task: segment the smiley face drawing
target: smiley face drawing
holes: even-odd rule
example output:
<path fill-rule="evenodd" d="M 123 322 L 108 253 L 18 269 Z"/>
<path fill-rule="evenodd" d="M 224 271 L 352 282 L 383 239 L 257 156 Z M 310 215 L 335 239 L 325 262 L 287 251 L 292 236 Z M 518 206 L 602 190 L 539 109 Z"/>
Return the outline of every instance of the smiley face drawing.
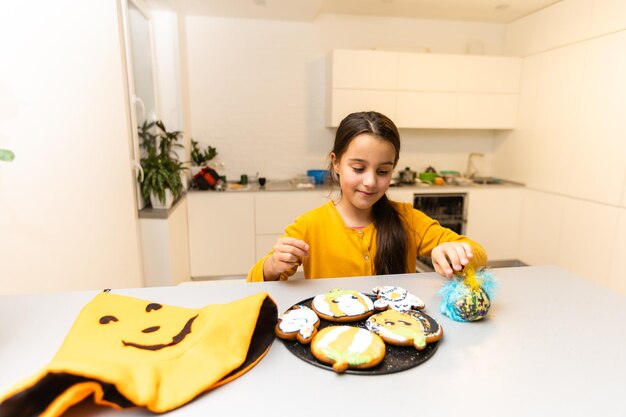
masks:
<path fill-rule="evenodd" d="M 85 306 L 75 320 L 63 343 L 50 363 L 34 377 L 18 385 L 0 398 L 0 415 L 12 415 L 25 407 L 32 407 L 34 415 L 59 416 L 71 406 L 89 397 L 97 404 L 118 408 L 138 406 L 160 414 L 183 405 L 209 390 L 232 380 L 249 370 L 266 354 L 274 338 L 274 328 L 277 322 L 277 308 L 275 302 L 264 292 L 225 304 L 214 304 L 195 309 L 167 305 L 131 297 L 104 292 L 99 294 Z"/>
<path fill-rule="evenodd" d="M 191 333 L 192 325 L 194 321 L 198 316 L 197 314 L 190 318 L 189 318 L 181 329 L 176 335 L 172 336 L 171 340 L 167 343 L 145 344 L 122 340 L 122 345 L 133 347 L 138 349 L 153 350 L 158 350 L 175 345 L 183 341 L 185 337 Z M 104 315 L 99 319 L 99 323 L 103 325 L 114 323 L 118 323 L 119 319 L 115 316 L 111 315 Z M 145 334 L 157 332 L 161 330 L 161 325 L 153 325 L 145 328 L 141 330 L 141 333 Z M 163 306 L 157 303 L 148 303 L 145 308 L 146 313 L 160 310 Z"/>

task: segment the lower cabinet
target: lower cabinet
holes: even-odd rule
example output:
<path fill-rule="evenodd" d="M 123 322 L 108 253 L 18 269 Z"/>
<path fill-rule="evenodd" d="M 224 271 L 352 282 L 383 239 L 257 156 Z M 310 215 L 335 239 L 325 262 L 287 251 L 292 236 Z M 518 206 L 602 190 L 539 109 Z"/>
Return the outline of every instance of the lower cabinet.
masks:
<path fill-rule="evenodd" d="M 292 191 L 276 192 L 260 192 L 255 194 L 255 215 L 256 259 L 259 259 L 267 254 L 271 249 L 279 237 L 284 234 L 284 229 L 293 222 L 300 215 L 324 204 L 330 198 L 329 191 L 316 190 L 314 191 L 304 191 L 296 192 Z"/>
<path fill-rule="evenodd" d="M 188 197 L 190 262 L 191 276 L 195 278 L 217 278 L 227 276 L 245 276 L 256 261 L 270 251 L 278 237 L 282 235 L 286 226 L 292 223 L 301 214 L 325 203 L 329 195 L 328 191 L 314 190 L 316 191 L 297 191 L 227 192 L 223 193 L 209 192 L 191 192 Z"/>
<path fill-rule="evenodd" d="M 520 229 L 523 201 L 523 188 L 475 188 L 468 193 L 467 210 L 467 219 L 466 236 L 480 243 L 486 250 L 490 260 L 518 259 L 519 254 Z"/>
<path fill-rule="evenodd" d="M 189 247 L 191 277 L 196 278 L 217 278 L 227 276 L 245 276 L 256 261 L 269 252 L 286 227 L 294 221 L 300 214 L 322 205 L 332 197 L 327 190 L 308 191 L 284 191 L 234 192 L 219 193 L 213 192 L 188 192 Z M 468 210 L 467 235 L 484 246 L 492 260 L 503 259 L 517 259 L 519 255 L 519 238 L 523 188 L 476 188 L 468 190 Z M 432 192 L 432 189 L 419 189 L 407 187 L 399 187 L 388 190 L 389 199 L 412 204 L 414 193 Z"/>
<path fill-rule="evenodd" d="M 197 192 L 189 192 L 188 199 L 190 265 L 192 278 L 217 277 L 237 275 L 246 275 L 255 261 L 254 201 L 253 193 L 243 192 L 237 193 Z"/>
<path fill-rule="evenodd" d="M 189 280 L 190 276 L 189 257 L 188 220 L 188 213 L 186 195 L 183 195 L 170 210 L 155 210 L 147 209 L 140 212 L 139 217 L 143 265 L 144 285 L 148 287 L 153 286 L 166 286 L 175 285 Z"/>

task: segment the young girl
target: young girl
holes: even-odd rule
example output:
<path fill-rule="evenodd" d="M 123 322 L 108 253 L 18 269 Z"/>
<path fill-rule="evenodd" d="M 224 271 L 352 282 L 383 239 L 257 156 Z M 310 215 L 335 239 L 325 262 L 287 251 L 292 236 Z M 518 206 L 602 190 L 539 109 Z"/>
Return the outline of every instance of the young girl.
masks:
<path fill-rule="evenodd" d="M 376 112 L 361 112 L 348 115 L 338 128 L 333 149 L 330 154 L 329 170 L 331 182 L 340 186 L 340 194 L 338 198 L 302 215 L 285 230 L 285 235 L 278 240 L 272 251 L 253 266 L 247 277 L 248 281 L 286 280 L 303 264 L 305 278 L 324 278 L 409 273 L 416 272 L 416 256 L 430 256 L 437 273 L 448 278 L 468 265 L 474 268 L 486 266 L 487 258 L 485 251 L 479 244 L 444 227 L 407 203 L 392 202 L 384 195 L 390 184 L 393 170 L 399 160 L 400 140 L 396 126 L 388 117 Z"/>

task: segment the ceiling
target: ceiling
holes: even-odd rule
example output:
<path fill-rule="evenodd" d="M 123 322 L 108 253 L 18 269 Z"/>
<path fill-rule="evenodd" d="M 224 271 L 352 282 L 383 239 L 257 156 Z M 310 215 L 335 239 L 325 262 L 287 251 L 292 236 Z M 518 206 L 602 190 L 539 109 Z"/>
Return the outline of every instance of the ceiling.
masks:
<path fill-rule="evenodd" d="M 188 15 L 218 16 L 225 17 L 312 21 L 320 14 L 335 14 L 428 19 L 473 21 L 499 23 L 507 23 L 525 16 L 556 3 L 561 0 L 169 0 L 170 5 L 182 13 Z M 164 0 L 154 0 L 153 3 L 164 3 Z"/>

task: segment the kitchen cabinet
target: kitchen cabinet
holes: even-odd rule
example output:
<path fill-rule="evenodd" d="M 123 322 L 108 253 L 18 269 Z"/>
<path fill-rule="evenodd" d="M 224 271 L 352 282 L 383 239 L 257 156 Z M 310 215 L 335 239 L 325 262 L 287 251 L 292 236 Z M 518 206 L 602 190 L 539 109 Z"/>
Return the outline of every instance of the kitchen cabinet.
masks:
<path fill-rule="evenodd" d="M 331 68 L 332 74 L 333 86 L 337 88 L 350 89 L 387 90 L 393 91 L 396 87 L 397 61 L 397 53 L 384 51 L 362 50 L 342 50 L 332 54 L 333 64 Z"/>
<path fill-rule="evenodd" d="M 294 222 L 297 217 L 304 213 L 322 205 L 328 200 L 329 195 L 328 191 L 310 191 L 292 192 L 288 191 L 282 192 L 263 192 L 255 193 L 255 224 L 256 258 L 257 260 L 266 255 L 271 249 L 279 237 L 283 234 L 286 227 Z"/>
<path fill-rule="evenodd" d="M 222 193 L 212 192 L 188 192 L 188 199 L 190 268 L 192 278 L 203 277 L 213 277 L 235 275 L 245 275 L 255 261 L 254 202 L 254 194 L 245 192 Z"/>
<path fill-rule="evenodd" d="M 189 246 L 191 277 L 196 278 L 213 278 L 232 275 L 245 276 L 256 261 L 267 254 L 284 231 L 299 215 L 324 204 L 335 195 L 326 190 L 301 191 L 260 191 L 238 192 L 188 192 Z M 461 192 L 467 194 L 468 213 L 467 234 L 485 246 L 491 259 L 517 259 L 523 187 L 498 187 L 493 188 L 471 187 L 391 187 L 387 194 L 390 199 L 398 202 L 413 203 L 414 194 Z"/>
<path fill-rule="evenodd" d="M 397 118 L 396 113 L 396 92 L 385 90 L 347 89 L 332 89 L 332 115 L 328 116 L 332 118 L 331 125 L 338 126 L 343 118 L 351 113 L 365 109 L 375 109 L 393 120 Z"/>
<path fill-rule="evenodd" d="M 191 277 L 196 278 L 215 278 L 225 276 L 245 276 L 256 261 L 267 253 L 275 243 L 276 239 L 284 233 L 285 227 L 292 223 L 299 215 L 323 204 L 329 195 L 328 190 L 316 190 L 312 191 L 292 191 L 226 192 L 222 193 L 212 192 L 188 192 L 189 243 Z"/>
<path fill-rule="evenodd" d="M 516 57 L 477 56 L 373 51 L 333 50 L 330 61 L 328 117 L 327 124 L 335 128 L 348 113 L 370 109 L 374 109 L 387 115 L 401 128 L 511 129 L 515 127 L 521 70 L 521 59 Z"/>
<path fill-rule="evenodd" d="M 481 244 L 486 250 L 490 260 L 518 259 L 519 252 L 520 225 L 522 209 L 523 188 L 473 188 L 467 198 L 467 214 L 466 235 Z"/>
<path fill-rule="evenodd" d="M 188 221 L 188 213 L 186 193 L 168 210 L 145 209 L 139 212 L 139 219 L 143 265 L 144 286 L 163 286 L 174 285 L 190 280 Z"/>

